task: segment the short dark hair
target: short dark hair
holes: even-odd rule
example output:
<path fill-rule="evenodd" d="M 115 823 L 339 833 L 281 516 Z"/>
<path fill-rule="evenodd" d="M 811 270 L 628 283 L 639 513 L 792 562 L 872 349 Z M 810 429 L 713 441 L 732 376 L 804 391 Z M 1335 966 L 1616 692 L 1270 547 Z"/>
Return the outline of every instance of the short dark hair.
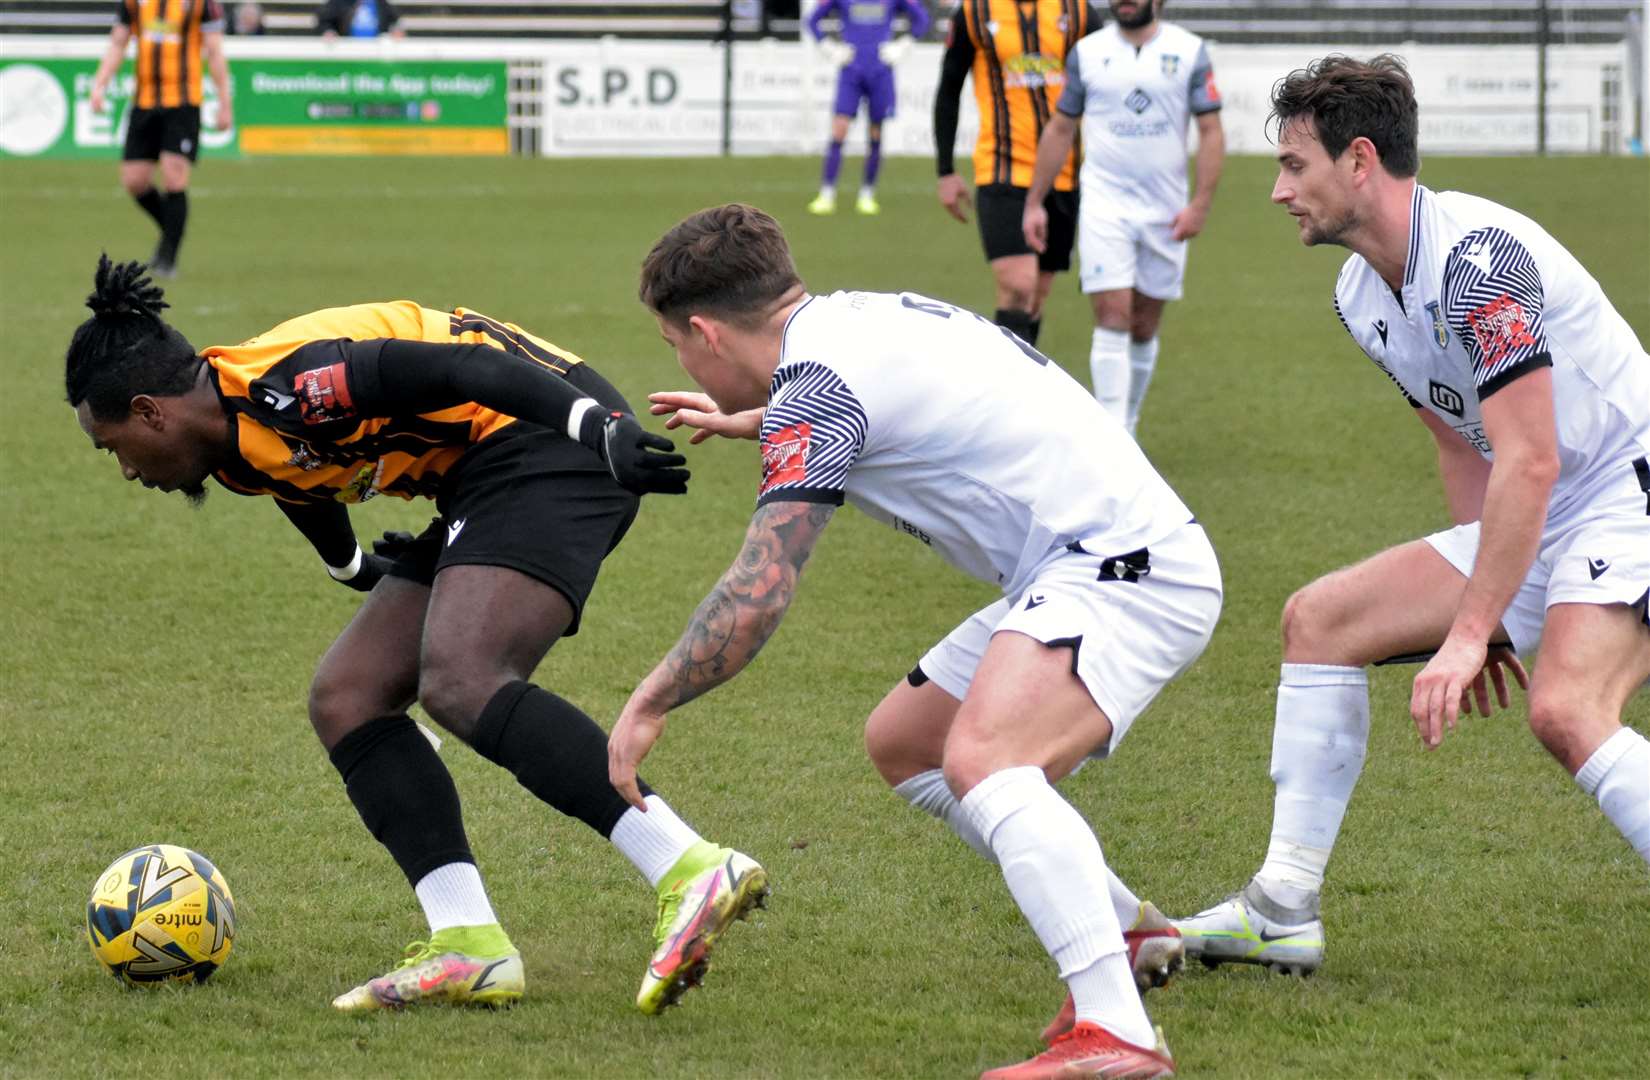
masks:
<path fill-rule="evenodd" d="M 761 322 L 778 301 L 802 285 L 780 224 L 765 212 L 745 204 L 733 203 L 701 210 L 678 223 L 656 243 L 643 261 L 638 297 L 653 312 L 675 323 L 695 314 L 706 313 L 746 326 Z"/>
<path fill-rule="evenodd" d="M 147 266 L 139 262 L 112 264 L 106 255 L 101 255 L 92 292 L 85 303 L 95 314 L 76 328 L 65 358 L 67 402 L 76 408 L 84 400 L 97 420 L 119 421 L 129 414 L 131 398 L 138 395 L 179 396 L 193 387 L 200 364 L 194 348 L 180 333 L 162 321 L 159 312 L 167 307 L 163 291 L 147 277 Z"/>
<path fill-rule="evenodd" d="M 1318 139 L 1332 160 L 1338 159 L 1355 138 L 1365 137 L 1373 144 L 1386 171 L 1396 177 L 1413 177 L 1419 172 L 1418 133 L 1418 112 L 1413 83 L 1401 58 L 1384 53 L 1366 62 L 1342 55 L 1329 55 L 1289 74 L 1273 87 L 1269 121 L 1275 120 L 1280 137 L 1284 127 L 1297 118 L 1310 117 Z"/>

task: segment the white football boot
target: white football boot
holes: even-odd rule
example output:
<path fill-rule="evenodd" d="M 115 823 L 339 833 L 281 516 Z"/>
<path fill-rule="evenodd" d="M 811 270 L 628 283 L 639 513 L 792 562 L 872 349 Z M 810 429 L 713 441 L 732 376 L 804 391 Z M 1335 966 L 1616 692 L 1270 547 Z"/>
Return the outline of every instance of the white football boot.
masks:
<path fill-rule="evenodd" d="M 1224 962 L 1260 964 L 1279 974 L 1309 975 L 1322 965 L 1324 954 L 1324 928 L 1315 906 L 1308 908 L 1287 908 L 1272 901 L 1253 880 L 1243 890 L 1216 905 L 1189 918 L 1172 921 L 1182 936 L 1186 956 L 1213 968 Z"/>

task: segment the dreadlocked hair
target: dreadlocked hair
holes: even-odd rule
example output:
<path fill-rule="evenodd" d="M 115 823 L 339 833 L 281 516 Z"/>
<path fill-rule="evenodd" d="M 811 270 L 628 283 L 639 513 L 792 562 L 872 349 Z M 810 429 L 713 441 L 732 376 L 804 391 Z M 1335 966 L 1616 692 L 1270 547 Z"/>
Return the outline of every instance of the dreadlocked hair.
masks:
<path fill-rule="evenodd" d="M 134 395 L 179 396 L 193 387 L 200 362 L 192 345 L 162 319 L 159 312 L 168 307 L 163 290 L 148 277 L 148 267 L 140 262 L 112 263 L 106 254 L 100 256 L 92 292 L 85 302 L 94 314 L 76 329 L 66 355 L 65 367 L 67 400 L 73 407 L 87 401 L 94 418 L 116 422 L 128 415 Z"/>

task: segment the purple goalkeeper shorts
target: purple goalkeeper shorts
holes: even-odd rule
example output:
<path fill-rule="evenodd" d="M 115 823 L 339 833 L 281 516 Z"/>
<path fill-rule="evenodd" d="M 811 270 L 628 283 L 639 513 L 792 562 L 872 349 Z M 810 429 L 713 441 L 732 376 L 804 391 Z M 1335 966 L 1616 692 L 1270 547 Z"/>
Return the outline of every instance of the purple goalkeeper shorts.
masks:
<path fill-rule="evenodd" d="M 836 115 L 852 117 L 856 115 L 862 99 L 868 102 L 868 119 L 873 124 L 879 124 L 895 113 L 895 92 L 893 71 L 887 64 L 878 63 L 864 68 L 856 63 L 845 66 L 839 72 L 834 110 Z"/>

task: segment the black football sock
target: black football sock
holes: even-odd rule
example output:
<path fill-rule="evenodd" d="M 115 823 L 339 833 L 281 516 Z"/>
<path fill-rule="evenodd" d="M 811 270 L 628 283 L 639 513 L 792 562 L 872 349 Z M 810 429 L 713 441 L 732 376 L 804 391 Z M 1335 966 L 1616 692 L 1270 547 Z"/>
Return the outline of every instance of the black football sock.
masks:
<path fill-rule="evenodd" d="M 165 224 L 163 207 L 165 196 L 153 186 L 140 195 L 133 196 L 136 203 L 153 219 L 157 226 L 164 228 Z"/>
<path fill-rule="evenodd" d="M 1026 342 L 1032 346 L 1036 346 L 1040 332 L 1042 321 L 1041 317 L 1036 317 L 1030 320 L 1028 333 L 1021 335 Z"/>
<path fill-rule="evenodd" d="M 1024 310 L 999 308 L 995 312 L 994 323 L 1008 329 L 1028 343 L 1032 343 L 1035 333 L 1036 322 L 1030 312 Z"/>
<path fill-rule="evenodd" d="M 388 849 L 413 886 L 433 869 L 455 862 L 474 862 L 463 828 L 459 798 L 453 780 L 424 734 L 407 715 L 378 717 L 344 736 L 330 751 L 330 759 L 343 777 L 350 798 L 372 835 Z"/>
<path fill-rule="evenodd" d="M 581 820 L 607 839 L 629 804 L 609 782 L 607 734 L 578 707 L 548 691 L 521 680 L 503 686 L 484 707 L 475 727 L 472 745 L 479 754 L 511 772 L 525 788 L 561 813 Z M 653 791 L 638 778 L 639 789 L 644 798 Z"/>
<path fill-rule="evenodd" d="M 175 263 L 184 233 L 188 215 L 188 197 L 186 191 L 178 191 L 168 194 L 163 201 L 162 238 L 158 253 L 162 261 L 169 264 Z"/>

